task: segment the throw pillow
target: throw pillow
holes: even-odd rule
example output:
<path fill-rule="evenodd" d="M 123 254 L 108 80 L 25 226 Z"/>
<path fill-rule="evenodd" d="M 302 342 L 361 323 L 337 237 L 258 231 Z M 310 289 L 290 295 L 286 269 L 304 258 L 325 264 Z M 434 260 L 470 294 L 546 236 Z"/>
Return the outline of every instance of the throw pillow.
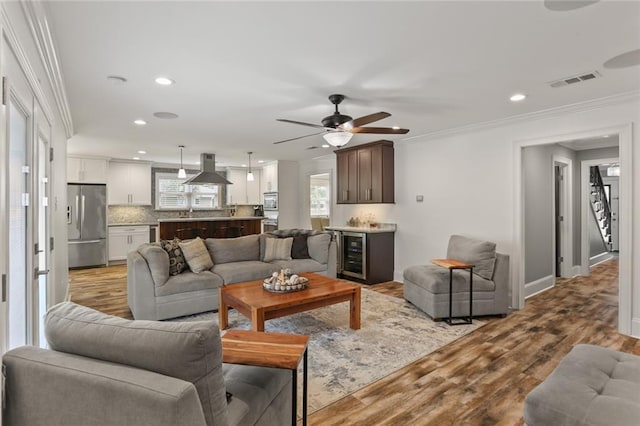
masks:
<path fill-rule="evenodd" d="M 291 260 L 291 249 L 293 241 L 292 237 L 288 238 L 267 238 L 265 241 L 265 250 L 264 261 L 269 262 L 275 260 Z"/>
<path fill-rule="evenodd" d="M 496 258 L 496 244 L 492 242 L 478 240 L 458 235 L 451 235 L 447 252 L 447 258 L 458 260 L 475 265 L 473 272 L 478 275 L 488 280 L 492 280 Z"/>
<path fill-rule="evenodd" d="M 307 243 L 307 235 L 297 235 L 293 237 L 291 253 L 292 259 L 310 259 Z"/>
<path fill-rule="evenodd" d="M 160 243 L 161 247 L 166 251 L 169 257 L 169 274 L 172 276 L 178 275 L 186 269 L 187 265 L 181 248 L 179 244 L 180 240 L 176 238 L 172 240 L 161 240 Z"/>
<path fill-rule="evenodd" d="M 199 273 L 206 270 L 211 269 L 214 265 L 210 255 L 204 242 L 201 238 L 197 237 L 190 241 L 180 242 L 179 245 L 183 252 L 185 259 L 191 270 L 195 273 Z"/>

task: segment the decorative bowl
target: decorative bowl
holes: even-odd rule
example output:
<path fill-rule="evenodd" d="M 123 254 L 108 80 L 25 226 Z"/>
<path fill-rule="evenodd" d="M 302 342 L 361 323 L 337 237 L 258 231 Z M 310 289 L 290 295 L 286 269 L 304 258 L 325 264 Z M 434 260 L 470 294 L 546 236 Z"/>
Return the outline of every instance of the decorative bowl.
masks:
<path fill-rule="evenodd" d="M 280 281 L 276 280 L 272 283 L 270 278 L 265 279 L 263 282 L 263 288 L 267 291 L 275 293 L 289 293 L 303 290 L 307 288 L 308 278 L 302 277 L 298 277 L 298 280 L 296 284 L 291 284 L 286 280 L 284 284 Z"/>

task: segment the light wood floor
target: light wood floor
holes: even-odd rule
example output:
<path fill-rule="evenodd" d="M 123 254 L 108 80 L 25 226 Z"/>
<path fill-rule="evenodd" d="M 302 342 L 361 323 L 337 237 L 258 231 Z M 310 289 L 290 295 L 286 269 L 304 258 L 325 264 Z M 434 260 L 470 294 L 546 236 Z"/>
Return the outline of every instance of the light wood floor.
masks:
<path fill-rule="evenodd" d="M 559 280 L 556 287 L 527 300 L 525 309 L 512 313 L 506 318 L 487 318 L 488 324 L 431 354 L 311 415 L 309 419 L 311 425 L 521 425 L 524 396 L 553 370 L 561 358 L 577 343 L 590 343 L 640 355 L 640 340 L 617 334 L 617 259 L 593 267 L 591 277 Z M 132 318 L 126 302 L 126 266 L 71 271 L 70 300 L 115 315 Z M 392 282 L 367 287 L 393 296 L 402 297 L 402 284 Z"/>

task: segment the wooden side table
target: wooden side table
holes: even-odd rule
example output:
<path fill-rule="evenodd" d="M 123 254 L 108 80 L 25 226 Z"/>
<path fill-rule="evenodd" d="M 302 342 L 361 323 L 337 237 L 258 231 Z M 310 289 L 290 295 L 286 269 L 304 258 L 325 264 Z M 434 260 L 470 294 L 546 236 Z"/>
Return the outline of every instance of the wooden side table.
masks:
<path fill-rule="evenodd" d="M 240 330 L 230 330 L 221 337 L 223 362 L 226 363 L 288 369 L 292 371 L 292 425 L 297 425 L 297 369 L 301 359 L 303 360 L 303 379 L 302 424 L 306 426 L 307 422 L 307 348 L 309 339 L 309 335 L 300 335 L 277 333 L 269 333 Z"/>
<path fill-rule="evenodd" d="M 472 324 L 472 305 L 473 283 L 473 271 L 474 265 L 465 263 L 454 259 L 434 259 L 431 263 L 449 269 L 449 317 L 444 319 L 447 324 L 451 325 Z M 453 272 L 456 269 L 468 269 L 470 273 L 469 281 L 470 279 L 469 288 L 469 317 L 452 317 Z M 453 319 L 463 321 L 454 322 Z"/>

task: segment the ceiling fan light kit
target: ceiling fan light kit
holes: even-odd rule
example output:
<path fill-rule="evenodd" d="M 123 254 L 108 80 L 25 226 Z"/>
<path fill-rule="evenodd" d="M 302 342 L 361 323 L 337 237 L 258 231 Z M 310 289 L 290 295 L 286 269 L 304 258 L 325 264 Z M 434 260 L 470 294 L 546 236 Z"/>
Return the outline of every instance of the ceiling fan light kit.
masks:
<path fill-rule="evenodd" d="M 349 142 L 354 133 L 385 134 L 406 134 L 410 130 L 400 128 L 396 126 L 391 128 L 385 127 L 360 127 L 391 116 L 391 114 L 384 112 L 380 112 L 364 116 L 354 119 L 347 115 L 341 114 L 338 109 L 338 105 L 345 99 L 344 95 L 337 94 L 329 95 L 329 101 L 335 106 L 335 110 L 333 114 L 322 119 L 320 125 L 285 119 L 276 119 L 279 121 L 321 129 L 319 133 L 312 134 L 274 142 L 276 144 L 287 142 L 321 134 L 326 141 L 331 145 L 335 147 L 343 146 Z"/>
<path fill-rule="evenodd" d="M 323 137 L 329 145 L 336 147 L 340 147 L 346 145 L 351 139 L 353 135 L 352 133 L 344 132 L 330 132 L 323 135 Z"/>

